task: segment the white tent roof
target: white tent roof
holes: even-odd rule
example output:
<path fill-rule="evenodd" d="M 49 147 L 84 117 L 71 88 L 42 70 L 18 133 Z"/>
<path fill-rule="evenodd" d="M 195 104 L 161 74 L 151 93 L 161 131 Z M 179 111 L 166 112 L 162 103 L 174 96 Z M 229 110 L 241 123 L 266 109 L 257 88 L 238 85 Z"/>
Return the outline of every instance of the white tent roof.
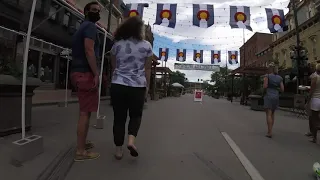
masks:
<path fill-rule="evenodd" d="M 175 87 L 179 87 L 184 88 L 184 86 L 179 83 L 173 83 L 172 86 Z"/>

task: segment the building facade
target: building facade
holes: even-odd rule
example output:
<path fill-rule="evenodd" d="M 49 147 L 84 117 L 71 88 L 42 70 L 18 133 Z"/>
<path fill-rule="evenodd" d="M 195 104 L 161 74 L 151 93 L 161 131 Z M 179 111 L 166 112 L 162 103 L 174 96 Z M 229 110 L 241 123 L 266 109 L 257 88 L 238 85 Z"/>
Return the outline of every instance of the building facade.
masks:
<path fill-rule="evenodd" d="M 267 60 L 266 61 L 267 58 L 262 57 L 256 55 L 268 47 L 272 42 L 272 34 L 260 33 L 256 32 L 250 39 L 244 43 L 244 45 L 240 47 L 240 67 L 257 66 L 262 67 L 260 66 L 264 66 Z"/>
<path fill-rule="evenodd" d="M 79 27 L 85 17 L 81 12 L 86 2 L 82 1 L 80 2 L 68 0 L 37 0 L 36 9 L 33 26 L 32 37 L 30 43 L 30 48 L 28 60 L 28 76 L 39 78 L 44 82 L 44 88 L 47 89 L 65 88 L 68 57 L 59 55 L 65 49 L 71 49 L 72 41 L 72 36 Z M 25 42 L 25 33 L 27 30 L 32 1 L 28 0 L 20 0 L 16 1 L 8 0 L 1 0 L 0 3 L 0 64 L 4 64 L 10 62 L 14 62 L 18 67 L 22 68 L 22 62 L 23 50 Z M 109 14 L 104 10 L 102 14 L 103 18 L 99 21 L 98 26 L 101 49 L 104 39 L 104 33 L 107 20 L 105 14 Z M 111 23 L 111 31 L 116 29 L 119 21 L 122 17 L 121 11 L 116 7 L 124 7 L 115 3 L 112 19 L 115 23 Z M 111 48 L 112 42 L 109 38 L 107 44 L 107 50 Z M 115 1 L 118 3 L 122 3 L 122 1 Z M 100 61 L 102 55 L 100 53 Z"/>
<path fill-rule="evenodd" d="M 320 5 L 320 0 L 304 0 L 300 1 L 297 1 L 297 14 L 299 33 L 302 46 L 308 50 L 308 59 L 309 63 L 315 63 L 320 60 L 320 25 L 319 21 Z M 273 35 L 273 42 L 270 47 L 273 48 L 273 59 L 279 63 L 279 65 L 285 69 L 292 67 L 292 61 L 290 58 L 290 52 L 296 45 L 296 29 L 294 21 L 293 10 L 292 4 L 290 2 L 288 6 L 289 10 L 285 17 L 288 24 L 289 30 L 281 33 L 277 33 Z"/>

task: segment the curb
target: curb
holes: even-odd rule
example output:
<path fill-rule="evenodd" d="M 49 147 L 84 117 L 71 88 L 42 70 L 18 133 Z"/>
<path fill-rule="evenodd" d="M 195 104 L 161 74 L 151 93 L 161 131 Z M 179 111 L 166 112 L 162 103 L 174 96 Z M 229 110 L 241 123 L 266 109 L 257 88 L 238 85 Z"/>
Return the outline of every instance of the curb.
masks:
<path fill-rule="evenodd" d="M 72 145 L 65 149 L 60 152 L 53 160 L 38 176 L 36 180 L 64 180 L 67 175 L 74 162 L 74 156 L 76 148 L 74 147 L 76 147 L 73 143 Z"/>
<path fill-rule="evenodd" d="M 53 106 L 58 105 L 56 106 L 63 105 L 64 105 L 65 102 L 63 101 L 60 101 L 56 102 L 48 102 L 36 103 L 32 104 L 32 107 L 36 107 L 49 106 Z M 78 103 L 78 102 L 77 98 L 76 100 L 72 100 L 68 101 L 68 104 L 73 104 Z M 101 101 L 107 100 L 110 100 L 110 97 L 108 96 L 107 97 L 103 97 L 102 96 Z"/>

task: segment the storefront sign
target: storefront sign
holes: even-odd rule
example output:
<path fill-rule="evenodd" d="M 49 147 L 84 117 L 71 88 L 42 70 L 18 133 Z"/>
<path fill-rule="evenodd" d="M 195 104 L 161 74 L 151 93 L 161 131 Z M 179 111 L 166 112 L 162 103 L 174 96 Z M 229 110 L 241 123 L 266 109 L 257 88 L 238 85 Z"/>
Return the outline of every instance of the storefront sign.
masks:
<path fill-rule="evenodd" d="M 197 70 L 208 71 L 219 72 L 220 70 L 220 66 L 216 65 L 211 65 L 195 64 L 189 64 L 175 63 L 174 65 L 174 69 L 187 70 Z"/>

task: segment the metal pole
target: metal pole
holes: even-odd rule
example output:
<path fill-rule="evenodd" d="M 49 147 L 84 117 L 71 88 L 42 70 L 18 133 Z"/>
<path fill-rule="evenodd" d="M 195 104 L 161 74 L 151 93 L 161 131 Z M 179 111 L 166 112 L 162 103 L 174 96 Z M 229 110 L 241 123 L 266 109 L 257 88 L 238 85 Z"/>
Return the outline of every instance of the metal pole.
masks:
<path fill-rule="evenodd" d="M 107 32 L 110 33 L 112 32 L 110 32 L 111 26 L 111 19 L 113 6 L 114 0 L 110 0 L 108 8 L 108 20 L 107 24 L 108 22 L 107 27 Z"/>
<path fill-rule="evenodd" d="M 37 1 L 38 0 L 33 0 L 32 6 L 31 9 L 29 21 L 27 33 L 23 59 L 23 70 L 22 89 L 22 97 L 21 116 L 21 121 L 22 135 L 22 139 L 26 138 L 25 137 L 25 108 L 26 94 L 26 87 L 27 69 L 28 55 L 29 51 L 30 41 L 32 27 L 35 9 Z"/>
<path fill-rule="evenodd" d="M 292 3 L 293 13 L 295 26 L 296 36 L 296 45 L 297 57 L 296 62 L 297 60 L 297 89 L 298 89 L 300 78 L 300 70 L 299 70 L 301 67 L 300 68 L 301 64 L 300 49 L 301 51 L 300 42 L 299 27 L 297 15 L 297 9 L 295 0 L 291 0 L 290 2 Z M 297 91 L 298 93 L 298 90 Z"/>
<path fill-rule="evenodd" d="M 105 52 L 107 37 L 107 31 L 105 31 L 105 33 L 103 47 L 102 57 L 100 70 L 99 83 L 99 91 L 98 98 L 99 96 L 98 101 L 97 117 L 97 120 L 100 116 L 100 110 L 101 96 L 101 92 L 102 80 L 103 72 L 104 62 L 105 56 Z"/>
<path fill-rule="evenodd" d="M 66 75 L 66 80 L 65 87 L 66 85 L 65 90 L 65 107 L 69 106 L 68 105 L 68 86 L 69 72 L 69 64 L 70 62 L 69 55 L 67 56 L 67 60 Z"/>

